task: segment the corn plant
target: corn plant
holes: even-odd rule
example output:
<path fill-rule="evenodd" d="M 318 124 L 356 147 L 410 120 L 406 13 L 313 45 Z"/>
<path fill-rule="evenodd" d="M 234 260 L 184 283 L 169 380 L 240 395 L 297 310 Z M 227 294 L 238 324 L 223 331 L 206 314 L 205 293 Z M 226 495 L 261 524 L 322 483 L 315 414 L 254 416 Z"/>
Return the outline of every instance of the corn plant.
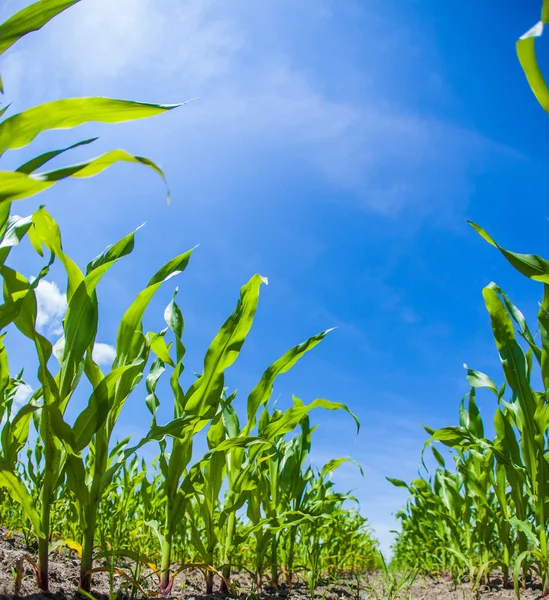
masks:
<path fill-rule="evenodd" d="M 77 499 L 83 533 L 82 548 L 82 588 L 88 591 L 97 512 L 102 493 L 117 466 L 109 464 L 108 448 L 113 429 L 124 403 L 141 378 L 148 358 L 149 344 L 141 329 L 141 318 L 148 304 L 162 283 L 173 274 L 184 270 L 190 258 L 190 252 L 177 257 L 162 267 L 132 304 L 121 321 L 117 343 L 117 354 L 111 372 L 105 376 L 93 360 L 92 355 L 97 331 L 98 305 L 95 289 L 102 276 L 121 258 L 130 253 L 134 244 L 134 233 L 127 236 L 90 262 L 84 275 L 64 252 L 58 227 L 49 214 L 42 208 L 34 214 L 29 234 L 38 252 L 42 253 L 42 245 L 61 261 L 67 273 L 67 313 L 63 323 L 64 336 L 55 347 L 36 330 L 36 298 L 33 286 L 21 275 L 3 266 L 5 304 L 0 309 L 3 327 L 11 320 L 22 333 L 34 341 L 40 366 L 38 376 L 41 383 L 40 435 L 44 443 L 45 471 L 41 499 L 40 527 L 36 530 L 40 538 L 39 566 L 41 587 L 47 588 L 48 545 L 50 526 L 50 509 L 65 468 L 70 486 Z M 72 427 L 63 420 L 63 416 L 84 372 L 93 388 L 88 404 L 80 414 Z M 87 474 L 82 452 L 89 448 L 93 455 L 92 472 Z M 59 372 L 53 377 L 48 364 L 54 351 L 60 363 Z M 32 514 L 32 503 L 29 497 L 23 495 L 25 508 Z"/>
<path fill-rule="evenodd" d="M 468 411 L 462 404 L 460 425 L 429 431 L 431 437 L 428 443 L 438 441 L 455 450 L 456 475 L 437 470 L 434 482 L 449 478 L 456 480 L 452 493 L 448 495 L 449 487 L 432 486 L 430 494 L 439 504 L 433 511 L 438 515 L 444 514 L 440 505 L 446 505 L 446 522 L 452 537 L 438 532 L 439 548 L 460 558 L 463 565 L 487 579 L 492 565 L 498 564 L 503 570 L 506 581 L 511 567 L 518 592 L 521 572 L 523 577 L 532 569 L 542 580 L 544 596 L 549 593 L 549 570 L 548 539 L 549 517 L 546 500 L 549 489 L 549 472 L 547 464 L 549 419 L 547 392 L 549 385 L 549 262 L 536 255 L 520 254 L 503 249 L 481 228 L 473 224 L 473 228 L 488 242 L 497 248 L 519 273 L 543 284 L 544 291 L 538 314 L 538 344 L 520 311 L 497 285 L 491 283 L 483 289 L 484 300 L 490 319 L 496 347 L 501 361 L 505 385 L 499 387 L 485 374 L 467 368 L 467 377 L 471 387 Z M 495 440 L 486 439 L 481 417 L 475 402 L 475 391 L 478 387 L 492 391 L 497 405 L 494 412 Z M 417 535 L 420 504 L 416 497 L 413 505 L 416 510 L 406 513 L 402 538 Z M 536 368 L 543 390 L 536 391 L 533 381 Z"/>
<path fill-rule="evenodd" d="M 498 249 L 511 265 L 523 275 L 544 285 L 538 314 L 537 335 L 532 333 L 522 313 L 494 282 L 484 288 L 483 295 L 503 373 L 504 383 L 499 388 L 490 376 L 466 367 L 471 390 L 468 411 L 462 406 L 459 425 L 427 431 L 432 435 L 428 443 L 439 442 L 452 449 L 456 467 L 453 473 L 446 471 L 443 457 L 433 448 L 440 467 L 433 478 L 416 480 L 409 485 L 402 481 L 390 479 L 395 485 L 407 487 L 411 494 L 406 509 L 398 513 L 403 528 L 395 544 L 395 562 L 408 565 L 418 556 L 422 556 L 426 568 L 459 571 L 467 567 L 472 578 L 474 572 L 488 580 L 491 567 L 497 564 L 502 570 L 506 585 L 512 568 L 516 592 L 532 570 L 542 579 L 543 596 L 549 595 L 549 550 L 548 546 L 549 510 L 546 500 L 549 489 L 549 467 L 547 463 L 549 419 L 549 263 L 539 256 L 508 251 L 493 240 L 486 231 L 474 223 L 469 224 L 488 243 Z M 549 91 L 537 60 L 535 45 L 549 19 L 549 0 L 543 0 L 541 20 L 517 41 L 517 54 L 528 83 L 541 106 L 549 113 Z M 495 439 L 485 439 L 482 420 L 473 398 L 480 387 L 492 392 L 496 401 L 494 419 Z M 437 528 L 428 522 L 434 517 L 440 524 Z M 448 558 L 450 554 L 458 559 L 458 564 Z M 442 481 L 452 481 L 452 486 L 442 485 Z"/>
<path fill-rule="evenodd" d="M 89 262 L 84 271 L 65 252 L 57 223 L 44 207 L 25 218 L 10 216 L 12 202 L 43 192 L 68 177 L 92 177 L 118 162 L 130 162 L 149 167 L 164 179 L 164 173 L 150 160 L 118 149 L 81 163 L 45 171 L 48 161 L 95 142 L 94 137 L 33 157 L 13 172 L 0 171 L 0 271 L 4 299 L 0 308 L 0 517 L 7 528 L 23 531 L 30 544 L 33 534 L 38 540 L 37 580 L 40 587 L 47 591 L 49 553 L 67 548 L 80 555 L 80 591 L 89 598 L 93 573 L 107 570 L 113 591 L 115 573 L 128 581 L 132 597 L 157 577 L 160 594 L 171 591 L 177 572 L 195 565 L 205 571 L 207 592 L 213 591 L 213 573 L 220 573 L 225 592 L 229 589 L 232 567 L 254 571 L 259 585 L 269 566 L 273 585 L 278 583 L 280 562 L 290 582 L 297 555 L 310 573 L 311 591 L 321 573 L 333 570 L 336 552 L 344 567 L 373 564 L 378 550 L 364 519 L 342 507 L 348 495 L 334 492 L 326 476 L 346 459 L 334 459 L 318 474 L 306 465 L 311 442 L 310 411 L 317 408 L 350 412 L 346 405 L 318 398 L 307 405 L 296 398 L 286 412 L 269 407 L 276 377 L 288 371 L 326 336 L 324 331 L 289 350 L 267 368 L 247 398 L 242 427 L 235 403 L 237 394 L 227 395 L 224 372 L 235 362 L 251 328 L 264 279 L 255 274 L 241 289 L 237 306 L 208 347 L 202 372 L 185 391 L 180 381 L 184 370 L 183 317 L 175 296 L 164 313 L 167 328 L 158 333 L 145 333 L 142 322 L 146 309 L 164 282 L 187 267 L 192 251 L 181 254 L 160 268 L 130 305 L 119 323 L 114 364 L 105 374 L 93 359 L 99 316 L 97 285 L 109 270 L 132 253 L 136 232 L 130 233 Z M 8 106 L 0 108 L 0 153 L 29 146 L 43 131 L 72 128 L 91 122 L 117 123 L 157 115 L 177 107 L 104 98 L 71 98 L 51 101 L 4 119 Z M 67 304 L 61 339 L 54 344 L 37 329 L 37 287 L 56 261 L 66 274 Z M 39 0 L 0 25 L 0 55 L 26 34 L 35 31 L 80 0 Z M 21 374 L 10 374 L 5 341 L 25 337 L 34 345 L 39 386 L 24 406 L 15 408 L 14 399 L 18 388 L 24 384 Z M 141 440 L 115 440 L 116 424 L 126 403 L 140 397 L 138 384 L 145 378 L 145 404 L 153 415 L 150 429 Z M 36 278 L 30 280 L 9 266 L 10 253 L 27 239 L 44 263 Z M 173 418 L 163 426 L 157 422 L 162 375 L 169 370 Z M 66 421 L 67 410 L 74 405 L 83 385 L 92 390 L 72 425 Z M 191 465 L 194 440 L 202 431 L 209 447 L 204 456 Z M 159 445 L 159 454 L 151 466 L 137 456 L 140 450 L 152 441 Z M 308 546 L 312 535 L 322 535 L 321 553 L 311 555 Z M 339 546 L 330 545 L 328 531 L 337 524 Z M 30 427 L 34 427 L 37 440 L 29 444 Z M 145 564 L 152 574 L 143 582 Z M 94 566 L 94 559 L 107 561 L 104 566 Z"/>

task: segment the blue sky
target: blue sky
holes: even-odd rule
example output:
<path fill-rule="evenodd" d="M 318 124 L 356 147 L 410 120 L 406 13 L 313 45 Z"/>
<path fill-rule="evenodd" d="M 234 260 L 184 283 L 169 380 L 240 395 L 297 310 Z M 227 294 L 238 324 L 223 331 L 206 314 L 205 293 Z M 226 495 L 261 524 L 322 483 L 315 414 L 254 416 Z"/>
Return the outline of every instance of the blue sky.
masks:
<path fill-rule="evenodd" d="M 199 96 L 199 100 L 155 119 L 111 127 L 101 125 L 42 135 L 31 148 L 4 156 L 4 169 L 17 166 L 31 155 L 99 134 L 101 140 L 74 153 L 76 160 L 118 147 L 153 159 L 166 171 L 172 195 L 172 205 L 166 205 L 162 181 L 136 166 L 119 166 L 95 179 L 68 182 L 13 208 L 26 215 L 43 202 L 61 225 L 66 251 L 83 265 L 105 247 L 146 221 L 133 255 L 112 270 L 100 289 L 101 319 L 99 341 L 107 345 L 115 342 L 117 319 L 155 270 L 171 257 L 200 243 L 187 271 L 177 279 L 186 325 L 189 371 L 199 371 L 207 345 L 236 302 L 239 288 L 255 271 L 268 277 L 253 330 L 236 365 L 226 374 L 229 387 L 240 389 L 240 403 L 269 363 L 288 348 L 322 329 L 338 328 L 277 385 L 275 393 L 285 405 L 293 393 L 307 401 L 320 397 L 347 403 L 363 422 L 357 438 L 346 415 L 317 412 L 313 460 L 318 465 L 335 456 L 350 455 L 364 466 L 364 479 L 352 466 L 342 467 L 334 477 L 341 488 L 353 488 L 386 550 L 395 524 L 392 515 L 407 497 L 385 481 L 385 475 L 408 480 L 416 475 L 425 436 L 421 425 L 441 426 L 455 423 L 460 399 L 467 389 L 462 363 L 502 379 L 481 296 L 481 288 L 494 279 L 530 316 L 542 291 L 518 275 L 464 223 L 468 218 L 482 225 L 502 244 L 517 251 L 546 253 L 547 209 L 545 185 L 549 120 L 531 95 L 515 56 L 514 41 L 539 19 L 539 2 L 368 0 L 235 1 L 201 0 L 85 0 L 9 51 L 1 65 L 7 96 L 15 111 L 59 97 L 95 95 L 171 103 Z M 44 329 L 53 339 L 63 308 L 64 279 L 55 269 L 42 294 Z M 142 433 L 149 419 L 142 398 L 134 397 L 122 413 L 121 433 Z M 146 328 L 161 329 L 163 312 L 176 281 L 167 284 L 148 314 Z M 39 264 L 27 249 L 19 248 L 12 264 L 27 275 L 37 272 Z M 26 365 L 29 347 L 9 339 L 13 369 Z M 10 15 L 28 2 L 9 0 L 0 7 L 0 18 Z M 481 396 L 481 408 L 490 419 L 493 400 Z"/>

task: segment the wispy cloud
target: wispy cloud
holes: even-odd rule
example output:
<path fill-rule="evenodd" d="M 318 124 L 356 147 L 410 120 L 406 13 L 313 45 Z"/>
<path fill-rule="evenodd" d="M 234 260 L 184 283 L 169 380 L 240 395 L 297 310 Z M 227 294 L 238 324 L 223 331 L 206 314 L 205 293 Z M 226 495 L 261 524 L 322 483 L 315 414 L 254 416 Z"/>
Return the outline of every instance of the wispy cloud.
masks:
<path fill-rule="evenodd" d="M 63 332 L 62 321 L 64 318 L 68 307 L 66 294 L 60 291 L 58 284 L 53 281 L 41 280 L 36 288 L 37 308 L 37 316 L 36 325 L 38 330 L 49 336 L 60 336 Z M 93 359 L 101 366 L 110 366 L 114 360 L 116 354 L 116 350 L 112 345 L 102 342 L 98 342 L 94 345 L 93 352 Z M 64 339 L 59 339 L 56 344 L 56 352 L 59 356 L 62 353 L 64 345 Z"/>
<path fill-rule="evenodd" d="M 57 86 L 78 94 L 99 93 L 126 95 L 145 94 L 176 100 L 200 95 L 200 101 L 171 121 L 171 127 L 184 132 L 186 145 L 192 145 L 196 161 L 215 160 L 220 148 L 232 148 L 217 169 L 229 168 L 237 156 L 282 149 L 331 185 L 355 199 L 356 205 L 386 216 L 434 214 L 441 218 L 465 207 L 472 189 L 471 176 L 496 156 L 510 156 L 514 153 L 473 131 L 402 106 L 400 97 L 379 93 L 386 88 L 383 66 L 370 60 L 320 72 L 301 62 L 296 42 L 282 35 L 284 24 L 304 16 L 287 2 L 258 12 L 245 0 L 240 0 L 229 9 L 217 0 L 189 0 L 179 3 L 148 0 L 99 0 L 75 6 L 40 36 L 41 56 L 28 57 L 23 50 L 8 57 L 3 78 L 10 93 L 28 101 L 30 91 L 22 78 L 35 78 L 40 71 L 50 93 Z M 330 23 L 337 17 L 322 3 L 310 6 L 313 16 Z M 377 28 L 370 31 L 373 47 L 384 39 Z M 378 58 L 389 69 L 393 56 L 384 52 Z M 407 42 L 405 35 L 392 52 L 396 55 Z M 364 81 L 364 67 L 371 67 L 371 81 Z M 51 55 L 56 59 L 55 74 L 51 72 Z M 366 88 L 365 94 L 353 93 L 357 86 Z M 311 44 L 320 44 L 320 38 L 311 37 Z M 42 87 L 33 83 L 34 95 Z"/>
<path fill-rule="evenodd" d="M 32 394 L 34 390 L 26 384 L 22 383 L 22 384 L 18 386 L 13 402 L 14 409 L 16 410 L 25 404 Z"/>
<path fill-rule="evenodd" d="M 95 344 L 92 355 L 96 363 L 101 366 L 110 366 L 114 360 L 116 356 L 116 351 L 114 347 L 108 344 L 99 342 Z"/>
<path fill-rule="evenodd" d="M 36 289 L 37 307 L 37 318 L 36 323 L 37 329 L 50 335 L 58 335 L 63 332 L 61 324 L 67 309 L 67 303 L 66 294 L 60 291 L 58 285 L 54 282 L 42 279 L 39 283 Z"/>

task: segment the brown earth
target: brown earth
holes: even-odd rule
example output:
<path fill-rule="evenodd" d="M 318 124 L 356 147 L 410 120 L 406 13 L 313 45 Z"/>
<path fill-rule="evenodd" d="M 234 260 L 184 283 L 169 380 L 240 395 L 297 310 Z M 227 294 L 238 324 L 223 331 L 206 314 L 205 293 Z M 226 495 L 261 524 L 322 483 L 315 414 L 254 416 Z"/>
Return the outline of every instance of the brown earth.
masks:
<path fill-rule="evenodd" d="M 425 577 L 419 577 L 407 593 L 400 598 L 418 600 L 518 600 L 514 588 L 508 589 L 503 587 L 501 579 L 497 577 L 492 578 L 489 586 L 483 585 L 477 591 L 473 590 L 471 585 L 467 582 L 456 585 L 449 579 Z M 535 582 L 528 584 L 525 589 L 520 589 L 520 600 L 538 600 L 541 596 L 541 585 Z"/>
<path fill-rule="evenodd" d="M 426 577 L 418 577 L 410 588 L 399 588 L 397 577 L 395 587 L 391 590 L 392 581 L 377 573 L 363 575 L 358 578 L 340 579 L 336 581 L 323 581 L 316 589 L 315 597 L 322 600 L 514 600 L 516 596 L 513 589 L 503 589 L 501 579 L 493 578 L 490 587 L 486 586 L 475 592 L 467 582 L 456 586 L 451 580 Z M 33 567 L 24 557 L 33 558 L 33 552 L 26 547 L 22 538 L 17 535 L 8 539 L 1 535 L 0 540 L 0 600 L 22 599 L 27 600 L 85 600 L 77 591 L 79 576 L 79 558 L 67 550 L 50 555 L 50 594 L 43 594 L 37 586 Z M 111 587 L 108 573 L 94 573 L 92 596 L 98 600 L 107 600 L 111 597 L 120 600 L 136 599 L 156 595 L 157 583 L 150 572 L 142 574 L 140 580 L 141 590 L 134 588 L 120 575 L 114 575 Z M 235 574 L 233 581 L 235 595 L 248 599 L 261 600 L 311 600 L 306 582 L 294 582 L 291 588 L 284 584 L 278 590 L 266 585 L 259 596 L 252 593 L 253 587 L 250 577 L 246 574 Z M 219 600 L 224 597 L 219 594 L 206 595 L 204 579 L 199 570 L 189 570 L 178 574 L 170 597 L 179 600 Z M 541 593 L 540 586 L 534 583 L 521 592 L 521 600 L 533 600 L 540 598 Z M 18 595 L 15 573 L 18 563 L 24 565 Z M 130 572 L 132 565 L 128 564 L 126 571 Z"/>

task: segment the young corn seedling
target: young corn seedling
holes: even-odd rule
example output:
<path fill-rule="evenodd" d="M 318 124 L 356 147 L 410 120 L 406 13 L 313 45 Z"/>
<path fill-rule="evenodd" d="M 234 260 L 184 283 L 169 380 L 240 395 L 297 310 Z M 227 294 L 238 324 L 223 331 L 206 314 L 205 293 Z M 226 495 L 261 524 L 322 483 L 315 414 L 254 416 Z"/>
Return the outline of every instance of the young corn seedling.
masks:
<path fill-rule="evenodd" d="M 168 593 L 173 583 L 171 572 L 173 541 L 177 526 L 184 517 L 186 505 L 195 492 L 195 486 L 202 477 L 201 468 L 204 461 L 213 461 L 207 469 L 215 469 L 211 474 L 209 494 L 211 500 L 220 486 L 223 470 L 222 453 L 239 446 L 244 446 L 250 442 L 247 436 L 218 443 L 223 424 L 219 415 L 224 387 L 224 372 L 236 360 L 253 322 L 259 296 L 260 287 L 265 280 L 256 274 L 241 289 L 239 301 L 234 311 L 224 324 L 212 342 L 205 356 L 203 374 L 184 392 L 179 381 L 182 372 L 185 349 L 182 341 L 183 329 L 183 318 L 174 298 L 166 310 L 165 319 L 176 340 L 176 358 L 172 360 L 164 340 L 164 332 L 153 337 L 152 348 L 159 358 L 153 365 L 147 384 L 149 393 L 147 404 L 153 415 L 153 428 L 156 423 L 156 412 L 159 402 L 155 394 L 156 386 L 166 364 L 174 365 L 170 383 L 174 400 L 174 419 L 184 421 L 187 425 L 178 436 L 173 439 L 171 450 L 168 454 L 166 443 L 161 443 L 160 468 L 164 477 L 165 515 L 162 529 L 159 533 L 162 547 L 161 576 L 161 593 Z M 194 436 L 213 420 L 217 420 L 209 434 L 210 452 L 199 464 L 185 472 L 190 461 Z M 211 585 L 210 570 L 207 579 L 209 589 Z M 210 544 L 215 543 L 212 530 Z M 205 554 L 210 555 L 209 548 Z"/>
<path fill-rule="evenodd" d="M 4 327 L 11 319 L 17 328 L 34 342 L 39 363 L 39 377 L 43 402 L 40 409 L 39 432 L 44 444 L 45 472 L 40 500 L 40 526 L 34 528 L 39 537 L 39 572 L 41 588 L 48 589 L 48 546 L 50 535 L 50 513 L 65 467 L 70 487 L 77 498 L 83 535 L 82 546 L 82 587 L 88 591 L 97 511 L 105 481 L 112 472 L 107 470 L 109 441 L 118 416 L 125 401 L 142 376 L 149 350 L 140 323 L 145 308 L 162 282 L 174 273 L 184 270 L 190 257 L 188 252 L 167 263 L 155 276 L 130 307 L 121 322 L 117 344 L 117 355 L 111 372 L 105 377 L 92 358 L 97 330 L 98 309 L 95 289 L 102 276 L 120 259 L 132 251 L 134 240 L 133 232 L 108 249 L 89 264 L 85 276 L 63 250 L 59 228 L 43 207 L 33 215 L 29 236 L 40 254 L 44 245 L 63 265 L 68 277 L 67 294 L 68 308 L 63 324 L 63 339 L 55 347 L 36 330 L 37 307 L 33 283 L 7 267 L 3 266 L 5 304 L 0 307 L 0 322 Z M 84 372 L 94 388 L 88 403 L 71 428 L 62 418 Z M 90 446 L 93 439 L 94 473 L 88 486 L 82 452 Z M 36 509 L 27 494 L 20 497 L 30 519 Z M 48 362 L 55 351 L 60 364 L 59 372 L 53 377 Z"/>

